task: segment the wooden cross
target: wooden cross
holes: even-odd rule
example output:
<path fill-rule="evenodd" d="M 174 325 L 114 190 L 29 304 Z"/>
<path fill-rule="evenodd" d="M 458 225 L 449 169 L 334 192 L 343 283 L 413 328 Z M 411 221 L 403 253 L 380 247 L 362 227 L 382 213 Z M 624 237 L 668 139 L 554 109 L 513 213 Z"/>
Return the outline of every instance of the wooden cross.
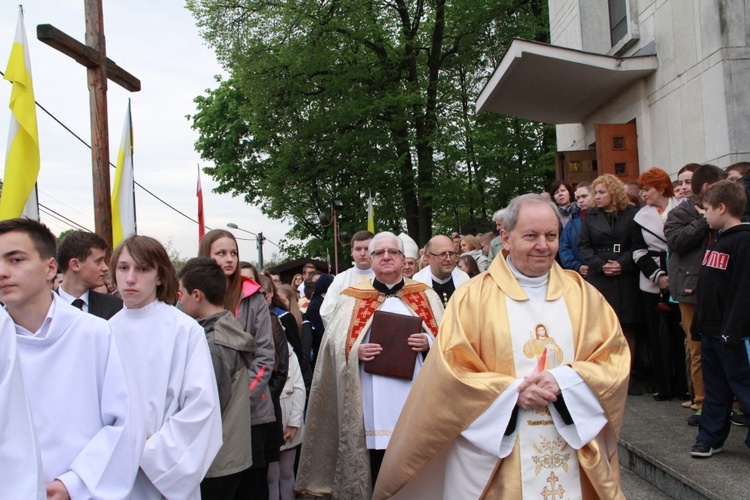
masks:
<path fill-rule="evenodd" d="M 37 39 L 74 59 L 87 68 L 87 77 L 89 89 L 91 119 L 93 183 L 95 223 L 96 233 L 103 237 L 111 248 L 112 242 L 112 223 L 110 193 L 108 120 L 106 93 L 107 89 L 107 78 L 131 92 L 140 91 L 141 85 L 138 79 L 120 67 L 106 56 L 105 41 L 103 26 L 103 13 L 101 0 L 84 0 L 86 23 L 86 44 L 81 43 L 49 24 L 37 25 Z"/>

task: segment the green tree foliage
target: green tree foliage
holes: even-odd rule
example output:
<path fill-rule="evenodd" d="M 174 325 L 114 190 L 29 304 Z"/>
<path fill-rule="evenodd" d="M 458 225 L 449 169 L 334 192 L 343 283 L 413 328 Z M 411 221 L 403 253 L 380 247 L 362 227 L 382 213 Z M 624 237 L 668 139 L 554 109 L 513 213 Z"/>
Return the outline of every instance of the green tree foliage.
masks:
<path fill-rule="evenodd" d="M 205 170 L 219 182 L 218 191 L 243 196 L 248 203 L 259 205 L 266 215 L 293 223 L 290 237 L 309 241 L 305 249 L 285 248 L 323 257 L 332 239 L 332 228 L 319 225 L 319 211 L 329 212 L 331 199 L 344 201 L 340 227 L 351 234 L 366 227 L 366 201 L 371 191 L 376 201 L 376 229 L 399 232 L 404 229 L 422 245 L 436 231 L 487 224 L 493 212 L 517 194 L 544 186 L 552 169 L 552 128 L 504 116 L 475 114 L 474 100 L 514 36 L 543 41 L 548 38 L 547 0 L 188 0 L 187 5 L 230 76 L 195 100 L 199 111 L 191 118 L 199 136 L 196 146 L 201 155 L 216 165 Z"/>
<path fill-rule="evenodd" d="M 60 233 L 57 237 L 57 244 L 59 245 L 64 238 L 66 236 L 71 233 L 75 231 L 74 229 L 67 229 L 60 232 Z"/>

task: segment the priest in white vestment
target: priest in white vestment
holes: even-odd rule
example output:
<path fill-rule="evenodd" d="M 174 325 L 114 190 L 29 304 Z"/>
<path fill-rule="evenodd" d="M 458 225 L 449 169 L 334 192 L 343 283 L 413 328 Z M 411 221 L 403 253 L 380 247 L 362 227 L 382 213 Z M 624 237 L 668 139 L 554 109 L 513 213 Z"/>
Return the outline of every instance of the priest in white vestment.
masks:
<path fill-rule="evenodd" d="M 30 413 L 29 404 L 18 359 L 15 330 L 13 322 L 4 309 L 0 308 L 0 498 L 16 499 L 46 499 L 46 493 L 42 477 L 42 469 L 39 448 Z"/>
<path fill-rule="evenodd" d="M 401 410 L 436 332 L 442 316 L 442 306 L 436 294 L 427 286 L 402 277 L 403 263 L 403 244 L 393 233 L 380 233 L 371 240 L 369 249 L 372 256 L 375 276 L 372 282 L 348 288 L 342 293 L 322 343 L 310 394 L 307 418 L 296 487 L 298 492 L 355 500 L 371 498 L 373 480 Z M 422 332 L 414 332 L 405 341 L 417 354 L 412 379 L 404 379 L 367 373 L 363 363 L 387 354 L 380 345 L 369 341 L 371 326 L 376 310 L 418 317 L 422 320 Z"/>
<path fill-rule="evenodd" d="M 354 234 L 351 241 L 351 255 L 355 266 L 335 276 L 325 295 L 324 300 L 320 308 L 320 315 L 326 329 L 330 322 L 334 311 L 338 303 L 341 293 L 347 288 L 365 283 L 370 282 L 374 276 L 369 249 L 369 244 L 374 235 L 371 232 L 364 230 Z"/>
<path fill-rule="evenodd" d="M 506 209 L 502 237 L 505 250 L 484 273 L 456 291 L 448 307 L 437 340 L 404 407 L 385 458 L 373 498 L 473 499 L 478 498 L 624 498 L 620 487 L 617 442 L 624 410 L 630 361 L 627 346 L 616 316 L 604 298 L 576 273 L 562 270 L 554 261 L 559 241 L 559 215 L 554 205 L 538 194 L 517 196 Z"/>

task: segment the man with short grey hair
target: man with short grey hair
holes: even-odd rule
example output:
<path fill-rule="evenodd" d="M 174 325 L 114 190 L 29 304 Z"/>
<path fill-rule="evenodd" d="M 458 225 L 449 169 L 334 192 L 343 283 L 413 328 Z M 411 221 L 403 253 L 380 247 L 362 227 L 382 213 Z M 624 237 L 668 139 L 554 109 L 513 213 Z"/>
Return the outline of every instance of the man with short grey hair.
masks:
<path fill-rule="evenodd" d="M 488 256 L 488 261 L 490 265 L 494 259 L 497 255 L 501 254 L 503 248 L 502 239 L 500 233 L 503 227 L 504 210 L 502 209 L 494 212 L 492 219 L 496 225 L 496 229 L 498 236 L 493 239 L 490 243 L 490 248 Z"/>
<path fill-rule="evenodd" d="M 617 440 L 625 408 L 630 356 L 617 316 L 602 295 L 578 274 L 564 271 L 555 261 L 559 241 L 560 219 L 556 206 L 536 193 L 514 198 L 505 212 L 501 234 L 507 256 L 496 259 L 488 270 L 457 290 L 448 306 L 435 345 L 403 409 L 384 460 L 373 498 L 530 498 L 542 492 L 563 491 L 571 498 L 624 498 L 620 486 Z"/>

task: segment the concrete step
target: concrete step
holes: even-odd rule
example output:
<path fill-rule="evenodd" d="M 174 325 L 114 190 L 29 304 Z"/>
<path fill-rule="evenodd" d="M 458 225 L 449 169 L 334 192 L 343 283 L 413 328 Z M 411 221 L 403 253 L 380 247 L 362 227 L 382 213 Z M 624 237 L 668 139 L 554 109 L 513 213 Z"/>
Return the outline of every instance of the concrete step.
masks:
<path fill-rule="evenodd" d="M 634 473 L 629 468 L 621 467 L 621 486 L 627 500 L 667 500 L 672 497 L 659 490 L 653 485 Z"/>
<path fill-rule="evenodd" d="M 618 449 L 621 466 L 630 470 L 672 498 L 685 499 L 746 499 L 750 490 L 750 451 L 743 443 L 749 428 L 733 426 L 722 452 L 707 459 L 696 459 L 690 456 L 690 450 L 694 443 L 699 428 L 687 426 L 687 419 L 693 412 L 682 407 L 679 401 L 656 402 L 649 394 L 638 396 L 629 396 Z"/>

